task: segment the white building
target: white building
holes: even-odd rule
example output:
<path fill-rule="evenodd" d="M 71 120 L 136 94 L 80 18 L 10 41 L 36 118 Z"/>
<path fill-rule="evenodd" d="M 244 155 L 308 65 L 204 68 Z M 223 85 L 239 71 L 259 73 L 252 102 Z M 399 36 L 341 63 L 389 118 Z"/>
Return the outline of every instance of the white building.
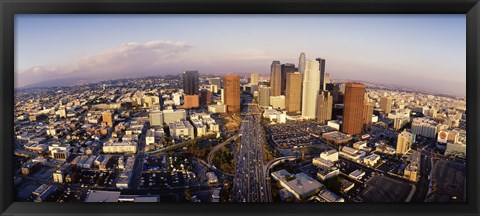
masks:
<path fill-rule="evenodd" d="M 189 121 L 178 121 L 174 123 L 170 123 L 169 126 L 170 132 L 172 137 L 176 139 L 194 139 L 195 135 L 194 134 L 194 128 Z"/>
<path fill-rule="evenodd" d="M 320 78 L 319 63 L 318 61 L 308 60 L 306 62 L 303 77 L 303 83 L 302 106 L 302 117 L 305 119 L 316 119 L 316 114 L 317 96 L 319 92 L 320 84 Z"/>
<path fill-rule="evenodd" d="M 380 160 L 380 156 L 375 154 L 372 154 L 368 156 L 363 159 L 363 162 L 368 166 L 375 166 L 378 162 Z"/>
<path fill-rule="evenodd" d="M 334 162 L 338 161 L 339 158 L 339 154 L 337 150 L 332 149 L 332 150 L 327 151 L 323 152 L 320 154 L 320 158 Z"/>
<path fill-rule="evenodd" d="M 186 120 L 186 111 L 183 109 L 179 109 L 177 110 L 164 110 L 163 113 L 163 122 L 166 124 L 170 124 L 178 121 L 182 121 Z"/>
<path fill-rule="evenodd" d="M 264 118 L 269 119 L 270 122 L 281 123 L 286 123 L 286 112 L 284 111 L 278 111 L 274 109 L 269 108 L 264 111 L 263 116 Z"/>
<path fill-rule="evenodd" d="M 105 142 L 103 146 L 103 152 L 106 153 L 136 153 L 137 149 L 137 142 L 124 142 L 126 141 L 120 142 L 113 142 L 107 141 L 109 142 Z"/>
<path fill-rule="evenodd" d="M 216 105 L 209 105 L 208 107 L 208 111 L 211 113 L 225 113 L 226 111 L 226 105 L 222 104 L 218 104 Z"/>

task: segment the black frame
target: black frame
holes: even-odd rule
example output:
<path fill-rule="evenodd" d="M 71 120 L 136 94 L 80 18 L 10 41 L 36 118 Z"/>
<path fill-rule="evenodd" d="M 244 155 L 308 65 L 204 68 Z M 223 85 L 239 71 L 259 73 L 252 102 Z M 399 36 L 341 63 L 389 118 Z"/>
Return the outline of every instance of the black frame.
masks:
<path fill-rule="evenodd" d="M 206 0 L 201 2 L 193 0 L 73 0 L 0 0 L 1 14 L 1 46 L 0 55 L 1 59 L 0 88 L 0 211 L 1 215 L 140 215 L 179 215 L 194 214 L 199 215 L 224 214 L 239 215 L 243 214 L 262 215 L 269 214 L 300 215 L 315 215 L 319 214 L 340 215 L 350 214 L 361 215 L 479 215 L 479 181 L 480 172 L 478 138 L 479 117 L 478 113 L 479 101 L 480 21 L 480 0 L 316 0 L 257 0 L 246 0 L 241 2 L 233 0 Z M 160 13 L 175 14 L 312 14 L 320 13 L 341 14 L 466 14 L 467 42 L 467 108 L 469 115 L 467 131 L 468 148 L 467 161 L 467 203 L 351 203 L 316 205 L 308 204 L 272 204 L 250 203 L 246 204 L 234 203 L 216 205 L 212 204 L 201 204 L 163 203 L 157 204 L 135 203 L 104 203 L 100 204 L 84 203 L 40 203 L 14 202 L 12 161 L 13 161 L 13 124 L 14 76 L 14 16 L 21 13 L 42 14 L 152 14 Z"/>

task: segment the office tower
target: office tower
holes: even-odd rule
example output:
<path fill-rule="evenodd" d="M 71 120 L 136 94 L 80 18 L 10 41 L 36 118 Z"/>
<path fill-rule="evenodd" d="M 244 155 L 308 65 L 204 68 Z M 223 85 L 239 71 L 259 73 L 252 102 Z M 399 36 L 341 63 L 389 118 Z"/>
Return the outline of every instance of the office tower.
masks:
<path fill-rule="evenodd" d="M 320 79 L 320 89 L 321 91 L 325 90 L 325 64 L 326 60 L 321 58 L 318 58 L 315 60 L 319 62 Z"/>
<path fill-rule="evenodd" d="M 252 72 L 250 75 L 250 84 L 251 86 L 256 85 L 258 85 L 259 80 L 259 76 L 258 72 Z"/>
<path fill-rule="evenodd" d="M 102 113 L 102 122 L 106 124 L 107 126 L 112 127 L 113 125 L 113 115 L 111 111 L 105 111 L 103 112 Z"/>
<path fill-rule="evenodd" d="M 287 74 L 296 72 L 295 71 L 295 65 L 290 63 L 286 63 L 281 65 L 281 95 L 285 95 L 286 86 L 286 82 Z"/>
<path fill-rule="evenodd" d="M 198 98 L 199 94 L 199 80 L 198 71 L 184 71 L 183 73 L 183 77 L 184 95 L 185 93 L 184 102 L 184 108 L 198 108 L 199 106 L 199 102 Z"/>
<path fill-rule="evenodd" d="M 373 102 L 369 101 L 371 100 L 367 98 L 365 102 L 364 103 L 363 111 L 364 129 L 365 129 L 369 128 L 372 122 L 373 110 L 374 106 Z"/>
<path fill-rule="evenodd" d="M 259 85 L 259 98 L 258 103 L 260 107 L 268 107 L 270 104 L 270 87 L 261 85 L 260 87 Z"/>
<path fill-rule="evenodd" d="M 333 107 L 332 106 L 333 100 L 330 92 L 326 91 L 320 91 L 322 92 L 318 95 L 317 104 L 317 110 L 316 117 L 317 121 L 321 122 L 322 123 L 326 123 L 327 121 L 332 119 L 332 111 Z"/>
<path fill-rule="evenodd" d="M 365 95 L 365 85 L 360 83 L 354 83 L 350 82 L 345 84 L 344 108 L 343 115 L 343 121 L 342 132 L 352 135 L 361 134 L 364 123 L 363 116 L 364 101 Z"/>
<path fill-rule="evenodd" d="M 215 85 L 217 90 L 221 89 L 221 78 L 217 77 L 213 78 L 210 78 L 209 81 L 211 85 Z M 216 92 L 215 92 L 213 93 L 218 93 Z"/>
<path fill-rule="evenodd" d="M 199 106 L 199 95 L 185 95 L 184 97 L 184 101 L 183 108 L 186 109 L 198 108 Z"/>
<path fill-rule="evenodd" d="M 293 112 L 297 112 L 301 111 L 301 99 L 302 93 L 301 95 L 302 79 L 302 74 L 298 72 L 294 72 L 296 73 L 289 73 L 287 74 L 286 83 L 286 111 L 290 113 Z"/>
<path fill-rule="evenodd" d="M 225 75 L 224 78 L 224 101 L 226 106 L 227 104 L 227 112 L 231 113 L 240 111 L 240 76 L 236 75 Z"/>
<path fill-rule="evenodd" d="M 281 95 L 281 66 L 280 61 L 273 61 L 271 65 L 270 85 L 271 89 L 271 96 L 277 96 Z"/>
<path fill-rule="evenodd" d="M 308 60 L 306 63 L 303 76 L 303 80 L 302 103 L 302 117 L 306 119 L 316 119 L 316 114 L 317 96 L 319 92 L 320 75 L 319 70 L 319 62 L 311 60 Z"/>
<path fill-rule="evenodd" d="M 333 104 L 341 104 L 345 101 L 343 101 L 343 96 L 344 96 L 342 92 L 341 93 L 340 89 L 341 91 L 340 86 L 339 84 L 334 84 L 333 87 L 332 96 L 333 100 Z"/>
<path fill-rule="evenodd" d="M 157 110 L 156 110 L 149 113 L 149 118 L 150 126 L 163 126 L 163 113 L 161 111 Z"/>
<path fill-rule="evenodd" d="M 211 103 L 211 99 L 212 95 L 210 91 L 206 89 L 202 89 L 200 92 L 200 103 L 202 106 L 209 105 Z"/>
<path fill-rule="evenodd" d="M 332 83 L 327 83 L 326 86 L 326 90 L 332 92 L 332 96 L 333 95 L 334 87 L 335 85 Z"/>
<path fill-rule="evenodd" d="M 298 71 L 302 74 L 304 73 L 306 62 L 306 58 L 304 53 L 302 52 L 300 55 L 299 60 Z"/>
<path fill-rule="evenodd" d="M 198 95 L 199 93 L 199 79 L 198 71 L 184 71 L 183 74 L 183 78 L 184 94 L 187 95 Z"/>
<path fill-rule="evenodd" d="M 406 131 L 402 131 L 398 136 L 397 141 L 396 153 L 399 154 L 403 154 L 407 152 L 410 149 L 414 139 L 414 135 L 413 134 Z"/>
<path fill-rule="evenodd" d="M 385 114 L 387 115 L 391 112 L 392 104 L 392 98 L 386 97 L 381 97 L 380 102 L 380 108 L 384 110 Z"/>

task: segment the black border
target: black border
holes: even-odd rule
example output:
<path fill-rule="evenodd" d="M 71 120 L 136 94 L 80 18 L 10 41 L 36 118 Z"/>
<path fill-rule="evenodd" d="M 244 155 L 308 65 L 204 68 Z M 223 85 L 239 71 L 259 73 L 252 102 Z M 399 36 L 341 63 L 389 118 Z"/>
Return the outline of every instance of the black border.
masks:
<path fill-rule="evenodd" d="M 191 215 L 205 215 L 218 214 L 241 215 L 245 214 L 258 215 L 344 215 L 348 214 L 363 215 L 479 215 L 479 167 L 478 129 L 479 117 L 478 112 L 480 85 L 479 79 L 480 7 L 479 0 L 302 0 L 298 1 L 292 0 L 248 0 L 244 1 L 228 0 L 209 0 L 200 2 L 195 0 L 82 0 L 0 0 L 1 18 L 1 44 L 0 57 L 1 61 L 0 86 L 0 207 L 1 215 Z M 20 13 L 55 14 L 154 14 L 158 13 L 173 14 L 313 14 L 321 13 L 332 14 L 466 14 L 467 22 L 467 109 L 469 119 L 467 123 L 468 154 L 467 167 L 467 203 L 364 203 L 360 204 L 350 203 L 320 205 L 300 204 L 268 204 L 254 203 L 244 204 L 234 203 L 218 205 L 212 204 L 155 204 L 137 203 L 133 204 L 119 203 L 104 203 L 100 204 L 84 203 L 44 203 L 40 204 L 13 202 L 13 172 L 12 168 L 13 154 L 13 136 L 14 42 L 14 15 Z"/>

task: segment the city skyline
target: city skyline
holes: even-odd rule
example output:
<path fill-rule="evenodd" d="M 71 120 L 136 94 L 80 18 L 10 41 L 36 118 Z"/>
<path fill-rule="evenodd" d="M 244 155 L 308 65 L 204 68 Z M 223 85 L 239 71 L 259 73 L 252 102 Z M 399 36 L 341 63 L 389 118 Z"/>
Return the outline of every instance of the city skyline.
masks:
<path fill-rule="evenodd" d="M 328 60 L 326 73 L 331 74 L 331 79 L 362 79 L 387 84 L 400 85 L 411 88 L 465 96 L 465 15 L 457 15 L 299 15 L 286 17 L 270 15 L 257 15 L 252 17 L 217 15 L 140 15 L 20 15 L 16 21 L 16 87 L 22 87 L 51 80 L 92 79 L 109 79 L 155 75 L 177 74 L 189 70 L 198 70 L 200 74 L 236 74 L 257 71 L 261 74 L 269 74 L 271 61 L 278 60 L 282 63 L 298 63 L 298 54 L 305 51 L 308 61 L 320 57 Z M 285 31 L 294 33 L 298 38 L 293 37 L 289 34 L 277 34 Z M 287 26 L 300 23 L 293 31 Z M 392 73 L 402 76 L 391 79 Z M 315 23 L 323 28 L 311 28 Z M 259 33 L 254 37 L 247 37 L 252 33 Z M 150 29 L 155 23 L 158 28 Z"/>

